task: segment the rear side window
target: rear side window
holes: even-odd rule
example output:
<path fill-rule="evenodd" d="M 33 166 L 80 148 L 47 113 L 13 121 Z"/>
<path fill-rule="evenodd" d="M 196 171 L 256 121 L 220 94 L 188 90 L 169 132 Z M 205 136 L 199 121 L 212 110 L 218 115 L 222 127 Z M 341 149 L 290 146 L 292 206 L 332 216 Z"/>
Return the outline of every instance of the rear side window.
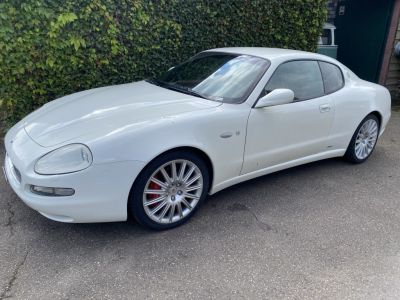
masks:
<path fill-rule="evenodd" d="M 325 90 L 325 94 L 329 94 L 334 92 L 340 89 L 344 86 L 344 82 L 343 75 L 340 69 L 340 68 L 333 64 L 321 61 L 319 62 L 323 79 Z"/>
<path fill-rule="evenodd" d="M 294 93 L 295 97 L 295 101 L 300 101 L 320 97 L 324 95 L 324 88 L 320 68 L 317 61 L 305 60 L 307 61 L 292 61 L 281 64 L 274 73 L 265 88 L 265 93 L 268 93 L 274 89 L 283 88 L 291 89 Z"/>

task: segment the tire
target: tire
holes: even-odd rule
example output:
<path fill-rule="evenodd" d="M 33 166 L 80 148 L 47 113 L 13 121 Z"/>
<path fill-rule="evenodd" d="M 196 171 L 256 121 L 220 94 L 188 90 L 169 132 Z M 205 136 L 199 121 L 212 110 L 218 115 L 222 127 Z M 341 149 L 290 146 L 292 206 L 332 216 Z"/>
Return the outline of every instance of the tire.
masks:
<path fill-rule="evenodd" d="M 362 163 L 368 159 L 372 153 L 376 145 L 379 135 L 380 127 L 380 123 L 378 118 L 373 114 L 371 114 L 365 117 L 357 128 L 351 139 L 350 143 L 344 156 L 346 160 L 347 160 L 353 163 Z"/>
<path fill-rule="evenodd" d="M 201 205 L 206 197 L 209 190 L 210 180 L 209 171 L 206 164 L 203 159 L 191 152 L 177 150 L 179 151 L 169 152 L 158 157 L 149 163 L 139 175 L 134 184 L 131 190 L 128 203 L 128 212 L 137 220 L 139 224 L 154 230 L 167 230 L 181 225 L 190 219 Z"/>

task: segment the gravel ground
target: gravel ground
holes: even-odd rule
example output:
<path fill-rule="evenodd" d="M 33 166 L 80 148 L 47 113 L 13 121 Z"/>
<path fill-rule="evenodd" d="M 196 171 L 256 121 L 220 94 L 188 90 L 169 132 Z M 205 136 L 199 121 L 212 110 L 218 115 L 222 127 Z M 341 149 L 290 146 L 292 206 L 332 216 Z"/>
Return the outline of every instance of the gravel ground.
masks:
<path fill-rule="evenodd" d="M 218 299 L 398 299 L 400 295 L 400 109 L 393 112 L 391 121 L 371 158 L 363 165 L 351 165 L 337 158 L 305 165 L 266 176 L 230 188 L 211 197 L 194 218 L 183 227 L 164 232 L 148 231 L 131 222 L 96 224 L 63 224 L 48 220 L 23 204 L 0 177 L 0 298 L 31 299 L 157 299 L 161 298 Z M 4 158 L 4 150 L 0 149 L 0 159 Z"/>

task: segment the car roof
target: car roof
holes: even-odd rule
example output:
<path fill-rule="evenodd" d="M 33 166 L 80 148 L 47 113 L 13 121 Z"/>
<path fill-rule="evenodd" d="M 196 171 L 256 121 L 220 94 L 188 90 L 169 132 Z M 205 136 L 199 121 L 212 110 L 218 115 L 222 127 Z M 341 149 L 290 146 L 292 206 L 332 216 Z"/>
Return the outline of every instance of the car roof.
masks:
<path fill-rule="evenodd" d="M 273 60 L 278 58 L 281 59 L 317 59 L 331 61 L 335 61 L 327 56 L 309 52 L 289 49 L 274 48 L 254 47 L 229 47 L 227 48 L 217 48 L 208 50 L 205 52 L 218 52 L 238 54 L 245 55 L 249 55 L 261 57 L 269 60 Z"/>
<path fill-rule="evenodd" d="M 217 48 L 204 51 L 205 52 L 213 52 L 230 53 L 234 54 L 255 56 L 263 58 L 269 60 L 272 64 L 278 65 L 286 61 L 293 60 L 317 60 L 329 62 L 334 64 L 340 67 L 347 77 L 345 78 L 359 79 L 357 75 L 344 65 L 335 59 L 328 56 L 316 53 L 309 52 L 289 49 L 275 48 L 253 47 L 228 47 L 224 48 Z"/>

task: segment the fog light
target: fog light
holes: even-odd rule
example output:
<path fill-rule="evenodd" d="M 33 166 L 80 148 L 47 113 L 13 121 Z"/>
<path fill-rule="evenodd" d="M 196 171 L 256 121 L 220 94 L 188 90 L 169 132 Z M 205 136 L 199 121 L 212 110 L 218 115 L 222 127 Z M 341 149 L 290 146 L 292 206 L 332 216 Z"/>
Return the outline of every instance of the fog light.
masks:
<path fill-rule="evenodd" d="M 62 188 L 46 187 L 31 185 L 31 192 L 35 193 L 36 194 L 44 196 L 70 196 L 74 194 L 75 192 L 75 190 L 70 188 Z"/>

